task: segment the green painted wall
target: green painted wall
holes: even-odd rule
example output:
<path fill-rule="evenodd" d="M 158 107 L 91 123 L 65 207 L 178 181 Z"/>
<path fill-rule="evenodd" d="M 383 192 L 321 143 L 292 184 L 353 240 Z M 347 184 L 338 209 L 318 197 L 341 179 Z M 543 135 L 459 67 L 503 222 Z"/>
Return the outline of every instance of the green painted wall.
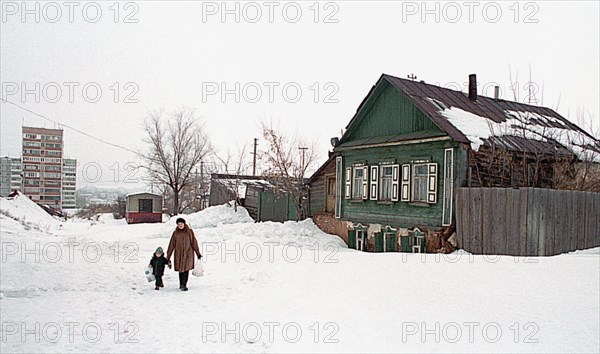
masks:
<path fill-rule="evenodd" d="M 459 186 L 461 177 L 464 173 L 466 164 L 465 153 L 455 141 L 439 141 L 433 142 L 362 149 L 346 150 L 341 152 L 343 158 L 344 172 L 346 167 L 350 167 L 354 164 L 362 164 L 375 165 L 381 163 L 392 162 L 400 164 L 409 163 L 415 160 L 425 160 L 438 163 L 438 175 L 437 182 L 438 186 L 437 203 L 433 204 L 410 203 L 401 201 L 395 202 L 386 202 L 366 200 L 355 201 L 343 198 L 342 203 L 342 219 L 356 223 L 370 224 L 374 223 L 405 228 L 417 226 L 428 227 L 441 227 L 442 221 L 443 178 L 444 168 L 444 149 L 453 147 L 455 163 L 454 168 L 455 188 Z"/>
<path fill-rule="evenodd" d="M 351 127 L 347 137 L 343 142 L 353 140 L 371 137 L 396 135 L 421 131 L 441 131 L 435 124 L 412 103 L 405 94 L 394 87 L 385 80 L 375 91 L 373 97 L 365 105 L 360 113 L 356 118 L 357 124 Z"/>

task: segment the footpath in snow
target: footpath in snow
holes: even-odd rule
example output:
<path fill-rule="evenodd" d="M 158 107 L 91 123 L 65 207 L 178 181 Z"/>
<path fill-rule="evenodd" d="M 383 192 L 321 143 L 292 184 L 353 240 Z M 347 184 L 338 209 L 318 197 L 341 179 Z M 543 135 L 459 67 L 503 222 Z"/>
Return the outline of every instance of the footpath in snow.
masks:
<path fill-rule="evenodd" d="M 176 273 L 167 269 L 163 289 L 156 291 L 142 273 L 156 247 L 167 247 L 176 216 L 163 224 L 128 224 L 104 214 L 93 226 L 89 221 L 75 219 L 65 222 L 48 216 L 24 200 L 14 200 L 0 199 L 0 233 L 2 252 L 0 272 L 1 352 L 18 352 L 299 352 L 600 352 L 600 248 L 545 258 L 525 258 L 471 255 L 460 251 L 450 255 L 373 254 L 348 250 L 339 238 L 323 233 L 310 221 L 278 223 L 254 223 L 245 209 L 219 205 L 185 217 L 198 237 L 204 257 L 205 277 L 190 277 L 189 292 L 180 292 Z"/>

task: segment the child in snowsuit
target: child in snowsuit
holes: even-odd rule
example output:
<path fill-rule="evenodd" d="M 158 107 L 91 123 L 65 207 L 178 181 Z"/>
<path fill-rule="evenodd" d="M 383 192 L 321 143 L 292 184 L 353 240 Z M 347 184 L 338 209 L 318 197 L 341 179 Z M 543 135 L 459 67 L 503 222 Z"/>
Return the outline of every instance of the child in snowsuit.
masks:
<path fill-rule="evenodd" d="M 155 285 L 155 290 L 159 290 L 160 287 L 164 287 L 163 280 L 162 282 L 162 277 L 164 273 L 165 265 L 168 265 L 169 268 L 171 268 L 171 262 L 164 257 L 164 253 L 162 248 L 158 247 L 155 252 L 150 262 L 150 265 L 153 269 L 153 274 L 156 280 Z"/>

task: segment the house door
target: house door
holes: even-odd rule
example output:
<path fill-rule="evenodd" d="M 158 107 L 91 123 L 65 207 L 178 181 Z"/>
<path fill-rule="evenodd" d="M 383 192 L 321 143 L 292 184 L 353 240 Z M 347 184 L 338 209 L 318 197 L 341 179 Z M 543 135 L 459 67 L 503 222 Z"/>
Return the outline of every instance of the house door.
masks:
<path fill-rule="evenodd" d="M 325 207 L 325 211 L 328 212 L 332 213 L 335 211 L 336 193 L 336 178 L 334 177 L 327 177 L 326 180 L 326 186 Z"/>
<path fill-rule="evenodd" d="M 140 199 L 139 202 L 139 207 L 138 211 L 141 212 L 153 212 L 153 200 L 151 199 Z"/>

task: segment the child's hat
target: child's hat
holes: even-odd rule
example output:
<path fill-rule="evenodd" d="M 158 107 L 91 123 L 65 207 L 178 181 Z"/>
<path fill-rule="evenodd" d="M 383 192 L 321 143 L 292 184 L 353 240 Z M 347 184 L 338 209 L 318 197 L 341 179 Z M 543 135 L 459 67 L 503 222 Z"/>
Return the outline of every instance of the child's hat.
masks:
<path fill-rule="evenodd" d="M 157 254 L 163 254 L 163 250 L 162 247 L 158 247 L 155 252 Z"/>
<path fill-rule="evenodd" d="M 185 219 L 184 219 L 180 217 L 181 218 L 177 218 L 176 221 L 177 225 L 179 223 L 184 223 L 185 225 Z"/>

